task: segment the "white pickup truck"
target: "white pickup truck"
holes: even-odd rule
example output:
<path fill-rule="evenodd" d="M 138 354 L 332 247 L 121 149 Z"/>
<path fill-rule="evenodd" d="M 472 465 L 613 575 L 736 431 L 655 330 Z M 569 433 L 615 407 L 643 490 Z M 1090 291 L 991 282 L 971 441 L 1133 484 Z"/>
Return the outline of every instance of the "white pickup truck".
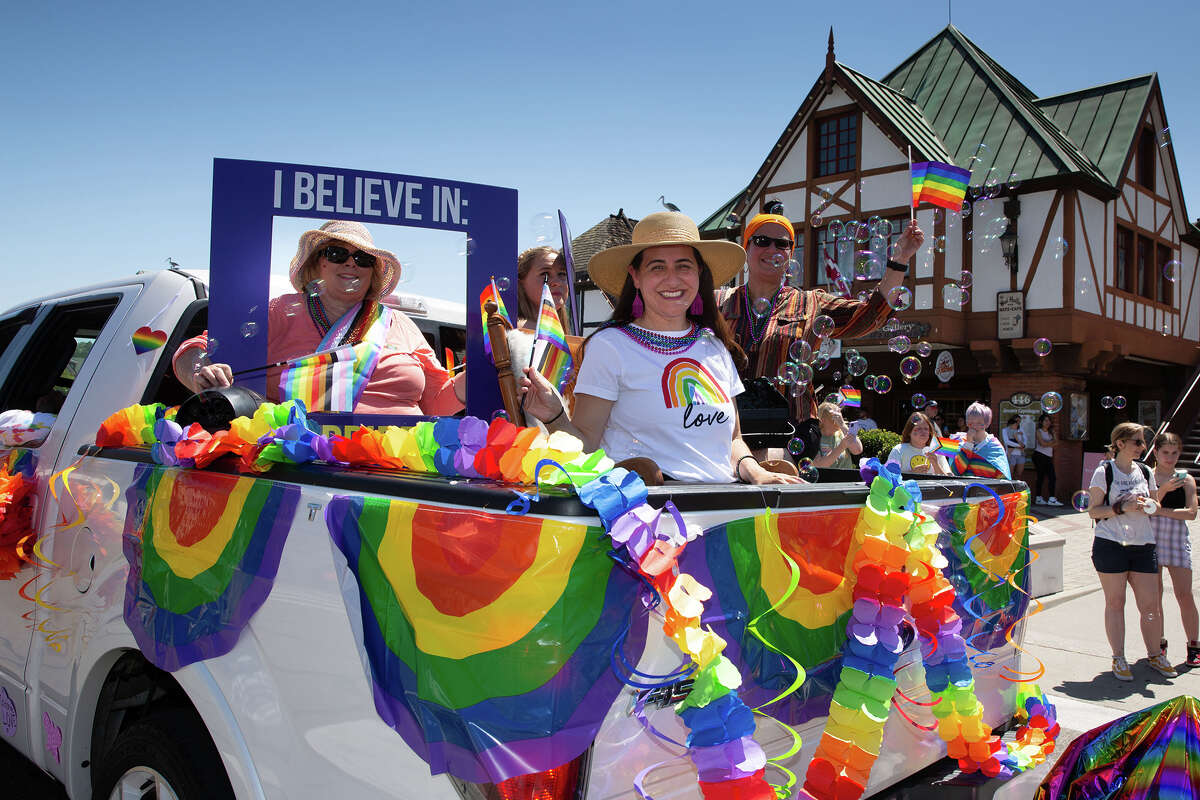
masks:
<path fill-rule="evenodd" d="M 687 734 L 670 705 L 688 695 L 689 681 L 641 690 L 617 681 L 613 666 L 625 659 L 643 675 L 671 674 L 680 655 L 637 599 L 637 585 L 606 559 L 597 515 L 568 491 L 543 490 L 524 516 L 504 513 L 514 497 L 512 485 L 390 470 L 283 466 L 249 477 L 218 461 L 202 472 L 155 464 L 147 447 L 95 448 L 97 429 L 113 411 L 139 403 L 179 404 L 188 396 L 168 367 L 177 344 L 206 327 L 204 283 L 171 269 L 40 299 L 0 315 L 0 409 L 54 413 L 44 437 L 0 450 L 9 467 L 33 480 L 31 530 L 14 548 L 20 567 L 0 583 L 0 738 L 59 782 L 71 798 L 541 798 L 635 798 L 634 781 L 645 769 L 644 788 L 655 797 L 699 797 L 695 769 L 678 748 L 646 732 L 644 721 L 676 740 Z M 768 507 L 778 513 L 781 546 L 800 564 L 800 589 L 775 616 L 771 637 L 808 671 L 804 686 L 766 711 L 799 731 L 805 746 L 783 764 L 801 777 L 822 733 L 839 667 L 851 597 L 839 589 L 851 531 L 868 491 L 856 474 L 828 471 L 813 485 L 782 487 L 668 485 L 649 489 L 652 506 L 671 500 L 705 535 L 688 545 L 683 566 L 715 589 L 710 622 L 730 642 L 725 653 L 742 673 L 746 701 L 770 699 L 790 680 L 781 661 L 746 633 L 746 621 L 772 599 L 767 550 L 754 547 L 756 517 Z M 130 573 L 130 558 L 140 557 L 147 504 L 158 503 L 155 535 L 177 538 L 155 546 L 185 548 L 249 506 L 246 492 L 274 493 L 247 524 L 271 523 L 278 537 L 277 568 L 247 620 L 220 646 L 203 639 L 182 667 L 152 645 L 171 636 L 141 618 L 140 577 L 152 578 Z M 374 673 L 372 623 L 390 637 L 403 622 L 385 615 L 365 624 L 369 593 L 347 578 L 349 545 L 332 534 L 336 517 L 382 501 L 425 517 L 430 528 L 420 566 L 398 590 L 405 613 L 417 620 L 409 704 L 386 719 L 378 685 L 396 677 Z M 1020 654 L 1004 637 L 1020 642 L 1027 596 L 993 581 L 963 552 L 967 528 L 942 535 L 949 580 L 970 605 L 963 633 L 988 654 L 974 675 L 987 724 L 998 727 L 1012 719 L 1016 687 L 999 672 L 1021 670 Z M 577 532 L 603 588 L 573 605 L 557 598 L 558 619 L 527 624 L 524 638 L 495 626 L 542 614 L 532 609 L 560 576 L 522 544 L 550 527 Z M 946 755 L 943 740 L 893 713 L 866 792 L 886 787 Z M 982 550 L 1002 576 L 1025 564 L 1024 484 L 984 480 L 1004 504 L 1005 535 Z M 969 528 L 973 506 L 992 497 L 964 480 L 922 481 L 926 512 L 954 505 Z M 919 643 L 907 643 L 896 676 L 908 699 L 928 698 Z M 769 756 L 786 750 L 790 738 L 774 720 L 760 717 L 756 737 Z M 472 764 L 485 763 L 506 774 L 525 756 L 532 774 L 499 782 L 481 779 Z M 561 630 L 589 618 L 565 657 Z M 165 341 L 138 344 L 135 333 L 143 327 L 166 333 Z M 908 717 L 929 724 L 929 710 L 909 704 Z M 546 664 L 568 657 L 556 674 Z"/>

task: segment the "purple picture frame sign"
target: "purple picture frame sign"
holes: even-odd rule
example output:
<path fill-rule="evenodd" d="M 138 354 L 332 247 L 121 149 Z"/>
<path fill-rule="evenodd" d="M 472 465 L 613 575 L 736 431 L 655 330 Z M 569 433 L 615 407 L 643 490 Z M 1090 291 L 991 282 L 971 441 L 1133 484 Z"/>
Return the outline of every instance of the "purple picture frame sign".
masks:
<path fill-rule="evenodd" d="M 482 322 L 477 309 L 481 292 L 493 277 L 508 276 L 509 289 L 501 292 L 507 307 L 516 309 L 517 191 L 513 189 L 437 178 L 309 165 L 214 158 L 211 226 L 209 332 L 216 341 L 215 358 L 237 371 L 268 364 L 266 335 L 243 337 L 240 331 L 247 322 L 255 323 L 258 330 L 266 332 L 273 219 L 277 216 L 311 218 L 320 221 L 335 219 L 355 221 L 371 226 L 384 224 L 455 231 L 469 236 L 475 245 L 467 257 L 466 305 L 467 363 L 483 367 L 468 370 L 467 413 L 487 420 L 502 404 L 497 378 L 484 352 Z M 243 380 L 242 384 L 265 394 L 265 374 Z"/>

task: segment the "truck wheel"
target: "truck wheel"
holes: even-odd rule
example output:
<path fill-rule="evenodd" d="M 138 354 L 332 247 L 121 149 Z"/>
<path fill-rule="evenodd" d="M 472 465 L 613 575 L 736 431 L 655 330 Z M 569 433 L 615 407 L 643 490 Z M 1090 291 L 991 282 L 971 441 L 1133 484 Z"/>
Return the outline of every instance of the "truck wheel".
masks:
<path fill-rule="evenodd" d="M 216 748 L 196 716 L 184 711 L 173 710 L 153 714 L 131 725 L 121 733 L 99 765 L 92 800 L 234 800 L 233 792 Z"/>

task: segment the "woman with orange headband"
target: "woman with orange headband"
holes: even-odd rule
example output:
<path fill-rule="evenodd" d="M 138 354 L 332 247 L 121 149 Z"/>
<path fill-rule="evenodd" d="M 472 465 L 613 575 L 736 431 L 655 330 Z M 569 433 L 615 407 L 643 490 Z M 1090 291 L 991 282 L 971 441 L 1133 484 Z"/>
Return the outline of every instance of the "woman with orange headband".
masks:
<path fill-rule="evenodd" d="M 747 253 L 748 274 L 746 283 L 724 296 L 720 310 L 731 326 L 735 337 L 748 357 L 748 365 L 742 374 L 743 381 L 758 378 L 775 378 L 789 357 L 789 349 L 794 341 L 805 340 L 816 350 L 821 342 L 813 333 L 813 321 L 824 314 L 833 320 L 833 328 L 827 335 L 831 338 L 854 338 L 862 336 L 882 326 L 891 311 L 886 299 L 888 292 L 902 283 L 909 267 L 908 263 L 924 242 L 924 233 L 913 221 L 895 244 L 894 256 L 868 300 L 834 296 L 819 290 L 802 290 L 785 285 L 784 274 L 795 245 L 795 232 L 790 220 L 778 213 L 762 213 L 753 217 L 745 227 L 743 245 Z M 797 435 L 805 444 L 804 457 L 813 458 L 819 445 L 820 432 L 816 417 L 817 404 L 812 385 L 808 384 L 791 401 L 791 413 L 797 424 Z"/>

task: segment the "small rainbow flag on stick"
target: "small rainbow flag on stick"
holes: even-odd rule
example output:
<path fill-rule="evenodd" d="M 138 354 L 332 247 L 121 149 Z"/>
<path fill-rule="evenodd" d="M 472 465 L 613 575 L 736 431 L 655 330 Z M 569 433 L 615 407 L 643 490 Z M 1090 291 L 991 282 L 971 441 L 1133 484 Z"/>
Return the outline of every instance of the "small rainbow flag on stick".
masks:
<path fill-rule="evenodd" d="M 970 170 L 939 162 L 928 161 L 912 163 L 911 167 L 912 189 L 912 205 L 915 209 L 922 200 L 937 206 L 956 211 L 960 210 L 965 199 L 966 192 L 971 176 Z"/>
<path fill-rule="evenodd" d="M 848 386 L 844 386 L 840 391 L 842 398 L 842 405 L 845 407 L 861 407 L 861 390 Z"/>
<path fill-rule="evenodd" d="M 956 439 L 945 437 L 935 437 L 934 442 L 937 446 L 933 453 L 950 458 L 954 458 L 961 450 L 961 443 Z"/>
<path fill-rule="evenodd" d="M 500 292 L 496 286 L 494 276 L 481 293 L 479 302 L 483 332 L 483 339 L 485 352 L 490 358 L 492 354 L 490 340 L 487 334 L 487 313 L 485 309 L 486 303 L 490 300 L 496 303 L 498 313 L 512 326 L 512 320 L 507 311 Z"/>
<path fill-rule="evenodd" d="M 344 345 L 334 349 L 291 360 L 281 374 L 279 387 L 281 396 L 285 399 L 302 400 L 307 408 L 315 411 L 352 412 L 373 372 L 380 355 L 380 347 L 372 342 L 363 342 L 356 345 Z"/>
<path fill-rule="evenodd" d="M 553 385 L 561 391 L 571 375 L 573 361 L 561 322 L 557 312 L 554 298 L 548 284 L 543 284 L 542 295 L 536 329 L 535 343 L 542 341 L 546 342 L 537 366 L 539 372 Z"/>

